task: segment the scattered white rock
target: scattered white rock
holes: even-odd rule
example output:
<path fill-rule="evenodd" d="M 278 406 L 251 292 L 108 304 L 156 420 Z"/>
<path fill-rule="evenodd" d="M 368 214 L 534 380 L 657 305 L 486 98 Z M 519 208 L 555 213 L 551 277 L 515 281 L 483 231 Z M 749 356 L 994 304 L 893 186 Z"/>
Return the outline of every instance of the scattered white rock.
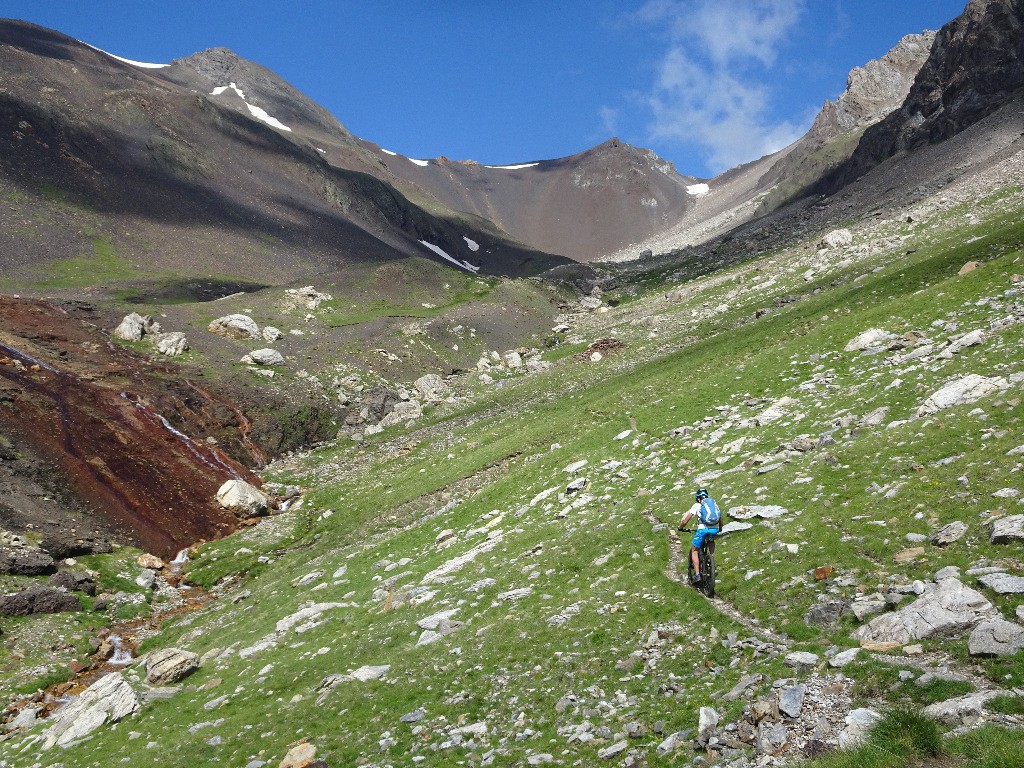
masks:
<path fill-rule="evenodd" d="M 970 375 L 951 381 L 929 396 L 918 410 L 917 415 L 921 417 L 928 416 L 947 408 L 959 405 L 973 403 L 996 392 L 1009 388 L 1009 382 L 1003 377 L 986 377 L 975 374 Z"/>
<path fill-rule="evenodd" d="M 263 514 L 268 510 L 269 497 L 256 487 L 242 480 L 233 479 L 225 482 L 218 491 L 216 497 L 217 502 L 224 508 L 233 511 L 238 517 L 251 517 Z"/>
<path fill-rule="evenodd" d="M 285 360 L 282 354 L 274 349 L 265 348 L 250 352 L 241 358 L 240 362 L 247 365 L 274 366 L 285 365 Z"/>
<path fill-rule="evenodd" d="M 896 335 L 882 329 L 873 328 L 863 332 L 846 344 L 843 350 L 847 352 L 858 351 L 867 351 L 883 349 L 896 339 Z"/>
<path fill-rule="evenodd" d="M 166 356 L 173 357 L 182 355 L 189 348 L 185 334 L 180 332 L 170 332 L 166 333 L 158 334 L 155 339 L 155 347 L 158 352 Z"/>
<path fill-rule="evenodd" d="M 260 331 L 256 322 L 249 315 L 239 314 L 233 314 L 218 318 L 209 324 L 207 328 L 208 331 L 227 338 L 240 339 L 260 339 Z"/>

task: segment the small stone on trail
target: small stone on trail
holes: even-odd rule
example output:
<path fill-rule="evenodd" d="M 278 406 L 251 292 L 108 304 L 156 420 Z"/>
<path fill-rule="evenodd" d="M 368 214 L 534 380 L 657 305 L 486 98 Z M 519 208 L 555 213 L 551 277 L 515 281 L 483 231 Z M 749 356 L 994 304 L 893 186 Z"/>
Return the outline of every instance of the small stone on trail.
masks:
<path fill-rule="evenodd" d="M 834 668 L 841 668 L 854 661 L 860 650 L 860 648 L 851 648 L 834 655 L 829 661 L 829 665 Z"/>

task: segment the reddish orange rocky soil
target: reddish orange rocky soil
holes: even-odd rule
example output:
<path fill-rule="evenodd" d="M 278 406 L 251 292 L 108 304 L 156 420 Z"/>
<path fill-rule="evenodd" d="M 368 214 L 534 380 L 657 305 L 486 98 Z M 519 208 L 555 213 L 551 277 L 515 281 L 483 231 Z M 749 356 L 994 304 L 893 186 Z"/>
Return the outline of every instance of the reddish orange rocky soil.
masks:
<path fill-rule="evenodd" d="M 57 476 L 50 478 L 127 539 L 151 552 L 165 556 L 198 541 L 223 536 L 239 525 L 233 515 L 217 506 L 214 495 L 223 481 L 237 476 L 258 486 L 259 480 L 242 464 L 260 464 L 266 458 L 239 433 L 247 422 L 238 407 L 195 380 L 198 374 L 171 363 L 153 361 L 113 343 L 88 304 L 68 303 L 60 306 L 34 300 L 0 297 L 0 430 L 16 447 L 42 459 Z"/>

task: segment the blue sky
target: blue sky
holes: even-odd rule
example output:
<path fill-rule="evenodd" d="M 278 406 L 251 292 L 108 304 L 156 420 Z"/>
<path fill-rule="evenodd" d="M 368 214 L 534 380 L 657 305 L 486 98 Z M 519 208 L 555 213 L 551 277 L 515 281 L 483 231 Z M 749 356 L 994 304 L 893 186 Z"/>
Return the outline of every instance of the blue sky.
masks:
<path fill-rule="evenodd" d="M 407 0 L 344 2 L 321 0 L 206 0 L 4 0 L 0 13 L 50 27 L 125 58 L 161 64 L 212 46 L 224 46 L 274 71 L 332 112 L 356 135 L 408 156 L 471 159 L 492 165 L 568 156 L 615 136 L 631 144 L 651 148 L 687 175 L 706 177 L 784 146 L 806 130 L 823 101 L 841 94 L 849 70 L 883 54 L 905 34 L 938 28 L 961 13 L 967 0 L 520 0 L 514 3 L 483 0 Z"/>

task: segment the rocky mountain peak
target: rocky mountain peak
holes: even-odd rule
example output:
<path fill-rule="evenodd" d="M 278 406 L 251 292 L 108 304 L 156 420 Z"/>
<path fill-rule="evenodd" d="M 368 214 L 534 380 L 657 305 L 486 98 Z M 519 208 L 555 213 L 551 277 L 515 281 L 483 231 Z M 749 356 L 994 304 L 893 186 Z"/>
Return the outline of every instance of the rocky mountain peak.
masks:
<path fill-rule="evenodd" d="M 234 83 L 243 94 L 247 103 L 266 109 L 291 128 L 303 127 L 351 142 L 355 139 L 332 114 L 272 71 L 239 55 L 226 47 L 214 47 L 174 60 L 171 67 L 162 71 L 169 79 L 206 94 Z"/>
<path fill-rule="evenodd" d="M 1024 88 L 1024 0 L 971 0 L 963 14 L 944 26 L 937 33 L 928 58 L 915 79 L 902 106 L 866 132 L 853 156 L 819 186 L 818 191 L 826 192 L 842 186 L 893 155 L 950 138 L 1000 108 Z"/>
<path fill-rule="evenodd" d="M 927 30 L 922 33 L 907 35 L 898 42 L 896 46 L 883 56 L 851 71 L 848 76 L 846 90 L 834 101 L 826 101 L 811 130 L 811 136 L 820 140 L 827 140 L 862 126 L 876 123 L 901 106 L 908 94 L 916 76 L 927 59 L 937 32 Z"/>

